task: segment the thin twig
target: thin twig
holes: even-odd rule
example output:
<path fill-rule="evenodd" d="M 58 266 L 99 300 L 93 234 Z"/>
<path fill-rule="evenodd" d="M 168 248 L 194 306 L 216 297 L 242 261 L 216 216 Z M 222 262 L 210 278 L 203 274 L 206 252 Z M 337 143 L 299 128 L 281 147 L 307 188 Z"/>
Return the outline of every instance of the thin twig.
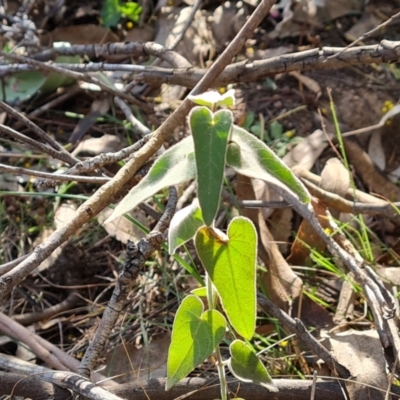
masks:
<path fill-rule="evenodd" d="M 79 394 L 79 398 L 83 398 L 93 400 L 123 400 L 122 398 L 117 396 L 102 388 L 93 384 L 88 380 L 77 374 L 59 371 L 49 371 L 41 374 L 41 379 L 51 383 L 55 384 L 60 387 L 71 390 L 74 393 Z"/>
<path fill-rule="evenodd" d="M 15 267 L 29 256 L 29 254 L 26 254 L 16 259 L 0 265 L 0 276 L 10 271 Z"/>
<path fill-rule="evenodd" d="M 400 58 L 400 41 L 394 41 L 382 40 L 379 44 L 359 47 L 348 50 L 342 54 L 340 58 L 336 58 L 330 59 L 331 56 L 341 52 L 344 48 L 330 47 L 326 47 L 288 54 L 250 62 L 246 60 L 229 65 L 209 87 L 219 87 L 234 83 L 250 82 L 283 73 L 294 71 L 301 71 L 335 69 L 345 67 L 378 63 L 382 63 L 397 62 Z M 163 83 L 175 84 L 187 87 L 193 87 L 202 77 L 206 71 L 199 68 L 191 68 L 189 71 L 184 69 L 177 70 L 171 69 L 165 69 L 164 73 L 157 72 L 153 72 L 145 70 L 134 77 L 137 82 L 145 82 L 151 84 L 159 85 Z"/>
<path fill-rule="evenodd" d="M 151 130 L 144 125 L 133 115 L 132 111 L 125 101 L 115 96 L 114 101 L 121 109 L 124 113 L 126 117 L 127 120 L 131 123 L 133 132 L 142 136 L 144 136 L 151 133 Z"/>
<path fill-rule="evenodd" d="M 94 84 L 98 86 L 103 90 L 115 96 L 122 98 L 149 113 L 153 112 L 152 108 L 147 104 L 140 101 L 130 95 L 116 89 L 110 86 L 105 84 L 97 78 L 85 75 L 83 73 L 77 72 L 60 67 L 53 64 L 47 64 L 36 60 L 21 56 L 10 53 L 6 53 L 0 50 L 0 55 L 4 57 L 9 58 L 15 61 L 26 63 L 33 66 L 38 69 L 49 72 L 53 72 L 68 76 L 74 79 L 83 81 Z"/>
<path fill-rule="evenodd" d="M 177 199 L 177 190 L 172 186 L 169 191 L 169 199 L 164 213 L 152 232 L 136 244 L 132 242 L 128 241 L 127 248 L 127 259 L 122 271 L 119 276 L 111 298 L 104 312 L 102 319 L 93 339 L 87 349 L 79 367 L 77 372 L 88 378 L 99 356 L 111 334 L 111 332 L 124 306 L 129 293 L 135 284 L 139 274 L 144 267 L 146 261 L 154 251 L 158 250 L 164 240 L 164 234 L 175 211 Z"/>
<path fill-rule="evenodd" d="M 319 357 L 323 360 L 332 371 L 337 373 L 341 378 L 350 378 L 350 373 L 346 368 L 336 361 L 336 360 L 329 351 L 318 342 L 307 330 L 301 321 L 297 318 L 293 319 L 287 313 L 282 310 L 261 293 L 257 292 L 257 301 L 261 308 L 269 314 L 275 317 L 293 333 L 296 333 L 300 340 L 301 340 Z"/>
<path fill-rule="evenodd" d="M 344 52 L 342 47 L 326 47 L 293 53 L 250 62 L 246 60 L 231 64 L 219 75 L 209 87 L 219 87 L 234 83 L 250 82 L 278 74 L 294 71 L 301 71 L 334 69 L 353 66 L 381 63 L 397 62 L 400 58 L 400 41 L 383 40 L 378 44 L 351 48 Z M 136 72 L 135 81 L 159 85 L 163 83 L 174 84 L 190 88 L 195 86 L 208 70 L 188 66 L 188 61 L 184 59 L 177 62 L 173 59 L 166 61 L 173 63 L 173 68 L 166 68 L 125 64 L 92 63 L 84 64 L 70 64 L 58 63 L 34 65 L 31 59 L 27 60 L 22 58 L 20 64 L 4 65 L 0 67 L 0 73 L 7 73 L 24 70 L 37 69 L 47 65 L 55 68 L 60 67 L 56 70 L 65 74 L 65 70 L 86 72 L 93 71 L 115 71 Z M 162 48 L 163 55 L 177 53 Z M 75 79 L 86 80 L 80 75 L 74 75 Z M 117 96 L 123 98 L 119 91 L 119 94 L 111 93 Z M 100 85 L 99 81 L 91 82 Z M 340 57 L 333 57 L 340 53 Z"/>
<path fill-rule="evenodd" d="M 149 55 L 160 58 L 176 68 L 187 65 L 188 61 L 183 56 L 176 52 L 170 50 L 157 43 L 149 42 L 116 42 L 114 43 L 83 45 L 74 45 L 54 47 L 46 50 L 33 56 L 34 59 L 44 61 L 48 61 L 58 55 L 65 55 L 70 56 L 77 55 L 86 56 L 90 58 L 108 57 L 114 55 L 119 55 L 124 54 L 129 57 L 144 56 Z"/>
<path fill-rule="evenodd" d="M 0 123 L 0 131 L 9 136 L 23 143 L 25 143 L 38 150 L 55 158 L 65 162 L 70 165 L 71 161 L 71 156 L 68 156 L 63 152 L 58 151 L 46 144 L 41 143 L 33 139 L 22 134 L 7 126 Z M 76 164 L 75 160 L 72 160 L 74 165 Z"/>
<path fill-rule="evenodd" d="M 58 181 L 73 181 L 90 183 L 97 184 L 103 184 L 111 180 L 111 178 L 103 177 L 92 177 L 76 175 L 67 175 L 56 173 L 49 173 L 27 169 L 25 168 L 8 166 L 0 163 L 0 172 L 4 172 L 14 174 L 21 174 L 49 179 L 55 179 Z"/>
<path fill-rule="evenodd" d="M 7 104 L 0 100 L 0 108 L 13 117 L 22 123 L 26 126 L 46 143 L 52 147 L 57 151 L 63 154 L 69 160 L 67 164 L 73 165 L 80 161 L 74 157 L 61 146 L 58 142 L 54 140 L 48 135 L 39 127 L 22 114 Z"/>
<path fill-rule="evenodd" d="M 78 302 L 80 298 L 76 291 L 72 291 L 68 294 L 67 298 L 59 303 L 49 307 L 43 310 L 34 312 L 17 315 L 13 315 L 13 320 L 14 320 L 22 325 L 30 325 L 37 322 L 42 321 L 48 320 L 58 314 L 66 311 L 70 311 Z"/>
<path fill-rule="evenodd" d="M 97 156 L 91 158 L 87 160 L 81 161 L 63 173 L 66 175 L 81 174 L 91 172 L 97 169 L 99 169 L 106 165 L 126 159 L 131 155 L 142 148 L 150 139 L 152 135 L 146 135 L 141 139 L 136 142 L 132 145 L 124 148 L 117 152 L 103 153 Z M 49 186 L 55 186 L 58 184 L 58 180 L 53 178 L 54 179 L 42 181 L 37 187 L 45 188 Z"/>
<path fill-rule="evenodd" d="M 322 200 L 327 206 L 332 207 L 341 212 L 347 213 L 377 215 L 384 215 L 396 219 L 396 220 L 400 218 L 395 208 L 400 208 L 400 202 L 391 203 L 387 202 L 380 204 L 380 199 L 377 198 L 377 204 L 369 203 L 356 202 L 345 199 L 338 195 L 324 190 L 320 188 L 316 185 L 303 178 L 302 181 L 309 191 L 312 194 Z"/>
<path fill-rule="evenodd" d="M 330 59 L 335 58 L 341 56 L 342 53 L 353 47 L 357 44 L 373 34 L 378 31 L 385 27 L 395 20 L 400 17 L 400 12 L 398 12 L 382 23 L 376 26 L 376 27 L 369 31 L 365 33 L 347 46 L 340 52 L 330 57 Z"/>
<path fill-rule="evenodd" d="M 52 344 L 40 336 L 30 331 L 20 324 L 4 314 L 0 312 L 0 331 L 17 341 L 24 343 L 43 361 L 54 368 L 64 370 L 76 371 L 79 365 L 79 361 L 64 352 L 56 346 Z M 94 376 L 96 380 L 101 380 L 105 378 L 100 374 L 96 373 Z M 109 385 L 114 385 L 114 382 L 109 382 Z"/>

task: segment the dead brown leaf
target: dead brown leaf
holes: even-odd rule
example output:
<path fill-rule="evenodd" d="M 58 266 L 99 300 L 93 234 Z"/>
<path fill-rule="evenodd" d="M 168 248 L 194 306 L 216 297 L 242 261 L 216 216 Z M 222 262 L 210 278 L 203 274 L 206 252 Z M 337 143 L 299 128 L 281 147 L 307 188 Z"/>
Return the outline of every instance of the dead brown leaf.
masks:
<path fill-rule="evenodd" d="M 357 173 L 365 184 L 367 185 L 370 192 L 378 193 L 390 201 L 400 201 L 400 188 L 391 182 L 384 176 L 378 172 L 367 153 L 356 143 L 349 140 L 345 140 L 345 145 L 346 153 L 350 161 L 353 165 Z"/>
<path fill-rule="evenodd" d="M 294 272 L 288 264 L 280 252 L 278 247 L 267 226 L 261 212 L 255 209 L 242 209 L 242 214 L 252 220 L 256 227 L 258 232 L 258 245 L 259 257 L 263 262 L 268 271 L 261 274 L 260 279 L 261 283 L 270 297 L 272 301 L 284 310 L 288 309 L 289 303 L 300 295 L 302 286 L 302 281 Z M 246 199 L 255 199 L 255 197 L 250 178 L 238 174 L 236 189 L 236 193 L 239 200 Z"/>
<path fill-rule="evenodd" d="M 325 243 L 315 231 L 311 224 L 306 220 L 302 220 L 294 241 L 292 245 L 291 252 L 287 259 L 288 262 L 294 265 L 306 265 L 310 263 L 309 257 L 311 248 L 319 252 L 324 252 L 326 247 Z M 321 203 L 316 199 L 312 199 L 312 204 L 316 215 L 321 225 L 324 229 L 329 227 L 327 209 L 325 205 Z"/>
<path fill-rule="evenodd" d="M 110 103 L 109 99 L 106 95 L 104 98 L 100 99 L 94 100 L 91 106 L 89 113 L 82 119 L 78 123 L 75 127 L 69 139 L 69 143 L 75 143 L 79 141 L 93 125 L 97 122 L 97 118 L 108 112 L 110 107 Z M 113 151 L 112 149 L 108 151 Z"/>
<path fill-rule="evenodd" d="M 112 211 L 110 208 L 105 208 L 98 216 L 98 222 L 100 223 L 110 236 L 114 237 L 117 240 L 124 244 L 127 244 L 127 241 L 130 240 L 135 242 L 143 238 L 146 234 L 137 227 L 131 222 L 123 216 L 116 219 L 111 222 L 105 224 L 104 221 L 111 215 Z M 144 212 L 138 208 L 136 208 L 130 212 L 130 215 L 141 223 L 146 227 L 148 223 L 146 216 Z"/>
<path fill-rule="evenodd" d="M 375 399 L 373 400 L 385 399 L 385 393 L 389 384 L 387 375 L 385 370 L 386 364 L 382 347 L 377 331 L 373 330 L 365 331 L 360 331 L 350 330 L 345 332 L 334 335 L 324 334 L 328 338 L 337 361 L 349 370 L 353 379 L 345 381 L 350 400 L 360 400 Z M 381 389 L 380 391 L 375 388 Z"/>
<path fill-rule="evenodd" d="M 158 378 L 166 376 L 166 367 L 170 337 L 170 333 L 163 333 L 153 337 L 150 343 L 146 346 L 139 348 L 133 343 L 125 343 L 121 344 L 114 349 L 110 353 L 107 357 L 106 366 L 107 364 L 107 376 L 118 376 L 114 379 L 120 383 L 136 381 L 139 383 L 142 381 L 146 381 L 151 378 Z"/>
<path fill-rule="evenodd" d="M 93 156 L 101 154 L 101 153 L 114 152 L 121 149 L 121 142 L 120 138 L 114 135 L 106 134 L 99 138 L 91 138 L 84 140 L 77 145 L 76 149 L 71 154 L 75 156 L 81 153 L 86 153 Z"/>
<path fill-rule="evenodd" d="M 284 156 L 283 160 L 289 167 L 300 166 L 306 170 L 310 170 L 313 166 L 315 162 L 319 157 L 327 146 L 326 136 L 322 130 L 318 129 L 311 134 L 304 138 L 303 141 L 293 148 Z"/>

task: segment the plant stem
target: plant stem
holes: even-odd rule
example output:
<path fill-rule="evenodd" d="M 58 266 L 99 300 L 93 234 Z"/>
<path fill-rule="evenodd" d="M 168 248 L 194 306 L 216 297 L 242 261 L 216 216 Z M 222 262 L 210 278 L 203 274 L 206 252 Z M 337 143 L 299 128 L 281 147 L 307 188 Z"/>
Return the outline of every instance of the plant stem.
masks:
<path fill-rule="evenodd" d="M 224 363 L 222 359 L 219 346 L 215 350 L 217 361 L 217 366 L 220 382 L 221 400 L 227 400 L 227 384 L 225 372 L 225 368 Z M 208 306 L 210 310 L 215 309 L 215 293 L 212 282 L 208 273 L 206 271 L 206 278 L 207 298 Z"/>
<path fill-rule="evenodd" d="M 208 273 L 206 271 L 206 280 L 207 296 L 207 300 L 208 306 L 210 310 L 215 309 L 214 296 L 213 284 L 210 278 Z"/>
<path fill-rule="evenodd" d="M 218 373 L 220 382 L 220 386 L 221 400 L 227 400 L 227 384 L 225 372 L 225 366 L 221 356 L 220 349 L 217 345 L 216 352 Z"/>

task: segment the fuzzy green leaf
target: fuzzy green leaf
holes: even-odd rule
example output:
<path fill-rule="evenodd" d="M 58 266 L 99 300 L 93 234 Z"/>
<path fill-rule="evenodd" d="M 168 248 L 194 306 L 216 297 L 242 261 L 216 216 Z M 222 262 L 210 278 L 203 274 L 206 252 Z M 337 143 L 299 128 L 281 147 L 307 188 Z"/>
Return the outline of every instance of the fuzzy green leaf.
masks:
<path fill-rule="evenodd" d="M 297 195 L 302 203 L 309 203 L 311 199 L 309 193 L 302 183 L 275 153 L 263 142 L 251 134 L 240 127 L 234 126 L 231 135 L 231 142 L 228 147 L 227 156 L 227 164 L 235 170 L 243 175 L 268 181 L 272 181 L 277 184 L 284 185 Z"/>
<path fill-rule="evenodd" d="M 107 28 L 113 27 L 117 25 L 121 17 L 120 4 L 119 0 L 104 0 L 100 15 L 101 15 L 103 26 Z"/>
<path fill-rule="evenodd" d="M 215 216 L 218 210 L 224 173 L 227 146 L 230 133 L 233 123 L 233 117 L 231 111 L 227 110 L 220 110 L 213 114 L 207 107 L 196 107 L 190 112 L 189 121 L 194 143 L 197 170 L 198 190 L 198 195 L 204 221 L 208 226 L 212 225 Z"/>
<path fill-rule="evenodd" d="M 193 179 L 196 175 L 196 168 L 194 156 L 194 150 L 192 137 L 187 137 L 180 142 L 163 153 L 153 165 L 147 175 L 141 180 L 139 184 L 132 188 L 122 201 L 118 204 L 109 218 L 104 223 L 110 222 L 116 218 L 128 212 L 145 200 L 164 188 L 181 183 L 188 180 Z"/>
<path fill-rule="evenodd" d="M 198 105 L 205 106 L 212 108 L 215 106 L 223 106 L 221 105 L 229 106 L 233 106 L 235 103 L 234 89 L 230 89 L 225 93 L 221 95 L 218 91 L 208 91 L 201 94 L 193 96 L 189 96 L 189 99 L 193 102 Z"/>
<path fill-rule="evenodd" d="M 168 241 L 169 253 L 173 254 L 177 248 L 188 241 L 193 238 L 199 228 L 204 224 L 200 207 L 199 206 L 198 200 L 196 197 L 191 205 L 184 208 L 175 213 L 170 224 L 168 234 Z"/>
<path fill-rule="evenodd" d="M 203 264 L 216 288 L 221 299 L 222 306 L 233 328 L 246 339 L 250 339 L 254 334 L 256 314 L 256 263 L 257 233 L 251 221 L 244 217 L 236 217 L 231 222 L 228 228 L 227 236 L 215 229 L 206 227 L 198 229 L 195 240 L 196 250 Z"/>
<path fill-rule="evenodd" d="M 166 391 L 186 376 L 205 359 L 210 356 L 217 346 L 222 340 L 225 334 L 226 326 L 226 321 L 222 314 L 215 310 L 210 310 L 203 312 L 204 309 L 203 304 L 199 298 L 190 294 L 184 299 L 177 312 L 173 327 L 171 343 L 168 354 L 167 369 L 167 378 Z"/>
<path fill-rule="evenodd" d="M 273 392 L 277 392 L 278 390 L 265 367 L 250 347 L 245 342 L 238 340 L 236 340 L 231 343 L 230 348 L 231 358 L 229 364 L 229 368 L 235 377 L 242 381 L 259 384 Z"/>

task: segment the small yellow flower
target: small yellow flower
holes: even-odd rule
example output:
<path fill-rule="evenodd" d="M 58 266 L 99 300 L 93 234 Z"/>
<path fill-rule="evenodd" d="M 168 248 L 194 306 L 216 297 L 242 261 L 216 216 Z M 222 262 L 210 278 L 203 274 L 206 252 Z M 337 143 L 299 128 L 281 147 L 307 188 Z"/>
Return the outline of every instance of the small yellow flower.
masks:
<path fill-rule="evenodd" d="M 392 101 L 388 100 L 386 101 L 385 101 L 383 106 L 382 109 L 382 113 L 385 114 L 389 111 L 394 107 L 394 103 Z"/>
<path fill-rule="evenodd" d="M 296 133 L 294 129 L 287 131 L 283 134 L 288 138 L 291 138 L 295 136 Z"/>
<path fill-rule="evenodd" d="M 134 27 L 134 23 L 131 21 L 126 22 L 126 26 L 125 24 L 127 30 L 132 30 Z"/>
<path fill-rule="evenodd" d="M 286 348 L 288 346 L 289 342 L 288 340 L 284 340 L 280 342 L 280 346 L 283 348 Z"/>
<path fill-rule="evenodd" d="M 327 235 L 331 235 L 333 232 L 334 231 L 330 228 L 328 227 L 324 229 L 324 230 Z"/>
<path fill-rule="evenodd" d="M 218 88 L 220 89 L 218 90 L 220 94 L 222 94 L 226 93 L 226 87 L 220 87 L 222 88 Z"/>

